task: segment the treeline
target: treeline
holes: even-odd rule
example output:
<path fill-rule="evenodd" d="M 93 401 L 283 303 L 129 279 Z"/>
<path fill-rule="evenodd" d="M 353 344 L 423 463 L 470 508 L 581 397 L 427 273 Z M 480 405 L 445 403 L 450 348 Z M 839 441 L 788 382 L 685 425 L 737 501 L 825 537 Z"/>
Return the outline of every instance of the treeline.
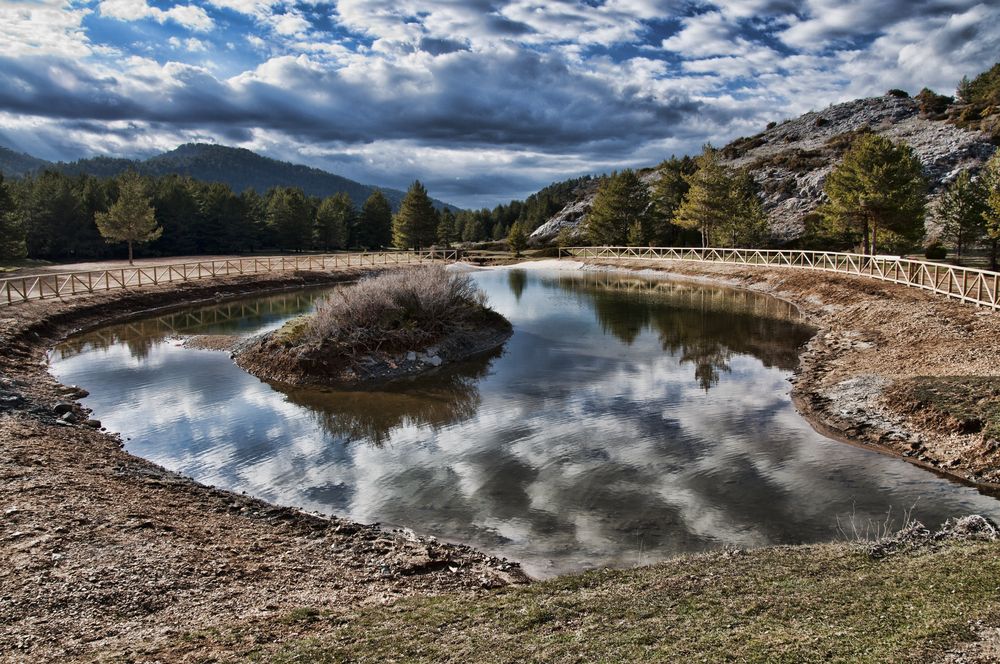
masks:
<path fill-rule="evenodd" d="M 163 231 L 143 248 L 147 255 L 173 255 L 235 253 L 269 250 L 292 251 L 345 249 L 351 247 L 373 249 L 391 244 L 392 211 L 388 199 L 376 190 L 358 210 L 344 192 L 324 199 L 305 195 L 298 187 L 276 187 L 260 195 L 253 188 L 237 194 L 224 184 L 202 182 L 189 177 L 170 175 L 156 178 L 140 177 L 144 198 L 153 209 L 157 226 Z M 0 183 L 0 256 L 54 260 L 103 258 L 120 255 L 123 248 L 104 239 L 94 219 L 109 210 L 119 198 L 122 181 L 135 174 L 104 178 L 47 171 L 35 176 Z"/>
<path fill-rule="evenodd" d="M 439 237 L 438 242 L 479 242 L 504 240 L 509 236 L 515 224 L 519 224 L 520 229 L 529 234 L 547 221 L 569 203 L 576 198 L 581 188 L 585 187 L 594 180 L 590 175 L 551 184 L 523 200 L 513 200 L 506 204 L 498 205 L 492 209 L 465 210 L 455 213 L 453 219 L 446 220 L 446 224 L 451 224 L 451 230 L 447 237 Z"/>
<path fill-rule="evenodd" d="M 48 171 L 6 182 L 0 179 L 0 258 L 24 257 L 49 260 L 100 259 L 124 254 L 124 247 L 101 234 L 94 220 L 119 200 L 123 181 L 136 176 L 159 229 L 157 238 L 135 243 L 147 255 L 187 255 L 279 251 L 377 249 L 392 246 L 409 248 L 506 239 L 514 227 L 516 236 L 533 231 L 572 199 L 576 190 L 590 181 L 590 176 L 553 184 L 522 201 L 515 201 L 489 209 L 453 212 L 436 208 L 423 185 L 416 181 L 405 197 L 398 215 L 394 217 L 388 199 L 377 190 L 358 210 L 345 192 L 325 198 L 309 196 L 297 187 L 275 187 L 262 194 L 251 188 L 237 194 L 227 184 L 206 182 L 186 176 L 168 175 L 159 177 L 139 176 L 132 172 L 110 177 Z"/>
<path fill-rule="evenodd" d="M 727 168 L 720 163 L 719 151 L 707 145 L 699 157 L 670 158 L 659 165 L 652 186 L 631 169 L 616 172 L 601 182 L 581 233 L 565 229 L 557 240 L 561 244 L 584 242 L 600 245 L 657 246 L 760 246 L 768 241 L 768 225 L 758 185 L 748 170 Z"/>

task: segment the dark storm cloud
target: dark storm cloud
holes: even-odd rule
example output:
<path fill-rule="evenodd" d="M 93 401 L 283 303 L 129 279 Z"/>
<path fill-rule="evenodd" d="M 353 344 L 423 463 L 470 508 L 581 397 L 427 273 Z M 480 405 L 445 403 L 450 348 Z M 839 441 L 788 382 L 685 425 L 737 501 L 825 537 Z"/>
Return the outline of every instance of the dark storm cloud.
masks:
<path fill-rule="evenodd" d="M 469 46 L 464 42 L 455 40 L 426 38 L 420 40 L 419 49 L 433 55 L 440 55 L 460 51 L 469 50 Z"/>
<path fill-rule="evenodd" d="M 8 110 L 69 121 L 126 120 L 194 127 L 214 127 L 239 136 L 248 126 L 276 130 L 302 140 L 369 142 L 377 140 L 411 140 L 455 146 L 519 146 L 552 151 L 584 145 L 630 144 L 670 134 L 670 126 L 682 124 L 687 115 L 698 111 L 699 104 L 684 98 L 672 103 L 659 102 L 630 87 L 617 91 L 604 79 L 574 71 L 557 55 L 525 51 L 489 58 L 463 51 L 433 62 L 433 83 L 425 89 L 415 89 L 425 74 L 401 67 L 381 69 L 379 86 L 350 81 L 339 71 L 324 69 L 291 58 L 281 62 L 274 70 L 235 85 L 221 81 L 201 70 L 188 68 L 169 73 L 169 82 L 142 76 L 132 83 L 166 87 L 165 94 L 126 94 L 117 78 L 92 78 L 78 64 L 62 61 L 0 59 L 0 106 Z M 403 91 L 386 99 L 381 92 L 386 89 Z M 66 76 L 80 83 L 66 86 Z"/>

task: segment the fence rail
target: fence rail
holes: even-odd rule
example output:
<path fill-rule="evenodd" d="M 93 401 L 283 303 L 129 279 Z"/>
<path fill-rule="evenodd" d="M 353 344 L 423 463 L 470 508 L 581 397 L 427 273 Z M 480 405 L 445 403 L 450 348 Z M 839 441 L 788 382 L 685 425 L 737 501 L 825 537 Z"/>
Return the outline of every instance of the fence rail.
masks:
<path fill-rule="evenodd" d="M 559 249 L 559 256 L 584 259 L 674 260 L 788 267 L 834 272 L 867 277 L 929 291 L 950 298 L 1000 310 L 1000 273 L 995 272 L 890 256 L 870 256 L 848 253 L 796 250 L 692 248 L 596 247 L 568 247 Z"/>
<path fill-rule="evenodd" d="M 9 305 L 34 300 L 65 297 L 88 293 L 183 281 L 189 281 L 221 276 L 302 271 L 325 271 L 342 267 L 393 265 L 457 260 L 460 254 L 455 250 L 427 250 L 296 256 L 259 257 L 239 258 L 157 265 L 138 265 L 113 269 L 46 274 L 0 279 L 0 305 Z"/>

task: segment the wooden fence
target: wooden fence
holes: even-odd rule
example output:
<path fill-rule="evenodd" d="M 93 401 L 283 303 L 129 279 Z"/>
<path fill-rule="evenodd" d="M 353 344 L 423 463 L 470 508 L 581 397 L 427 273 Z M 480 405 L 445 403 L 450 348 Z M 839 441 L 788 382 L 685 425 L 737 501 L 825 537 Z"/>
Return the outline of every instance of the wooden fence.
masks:
<path fill-rule="evenodd" d="M 847 253 L 799 250 L 691 248 L 599 247 L 568 247 L 559 249 L 559 258 L 598 259 L 623 259 L 644 261 L 675 260 L 786 267 L 835 272 L 867 277 L 930 291 L 951 298 L 995 309 L 1000 308 L 1000 273 L 995 272 L 890 256 L 869 256 Z"/>
<path fill-rule="evenodd" d="M 427 250 L 423 251 L 398 251 L 367 253 L 239 258 L 146 266 L 140 265 L 104 270 L 44 274 L 0 279 L 0 305 L 8 305 L 37 299 L 58 298 L 93 292 L 138 287 L 156 284 L 196 280 L 221 276 L 304 271 L 326 271 L 343 267 L 379 266 L 457 260 L 457 250 Z"/>

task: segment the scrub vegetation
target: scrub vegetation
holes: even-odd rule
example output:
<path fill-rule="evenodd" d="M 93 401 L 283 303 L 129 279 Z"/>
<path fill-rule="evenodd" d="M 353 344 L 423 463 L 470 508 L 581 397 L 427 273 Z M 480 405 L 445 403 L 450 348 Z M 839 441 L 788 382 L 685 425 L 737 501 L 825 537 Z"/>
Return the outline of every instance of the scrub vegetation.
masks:
<path fill-rule="evenodd" d="M 382 274 L 334 292 L 309 320 L 305 338 L 318 344 L 333 340 L 355 351 L 368 352 L 384 349 L 420 348 L 462 327 L 472 325 L 481 319 L 486 308 L 485 296 L 468 275 L 449 272 L 438 265 Z"/>

